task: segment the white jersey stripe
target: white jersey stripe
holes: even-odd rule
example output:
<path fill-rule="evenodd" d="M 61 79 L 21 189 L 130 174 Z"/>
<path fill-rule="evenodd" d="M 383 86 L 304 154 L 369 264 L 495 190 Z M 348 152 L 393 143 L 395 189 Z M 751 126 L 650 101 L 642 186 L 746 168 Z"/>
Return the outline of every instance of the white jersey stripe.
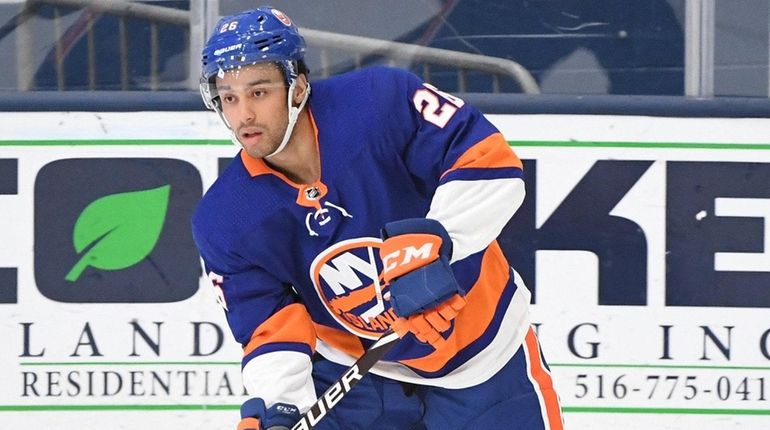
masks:
<path fill-rule="evenodd" d="M 450 181 L 438 187 L 432 200 L 430 209 L 426 217 L 437 220 L 444 226 L 453 242 L 452 262 L 461 260 L 484 249 L 497 238 L 506 224 L 523 202 L 525 195 L 524 181 L 520 178 L 465 181 L 461 180 Z"/>

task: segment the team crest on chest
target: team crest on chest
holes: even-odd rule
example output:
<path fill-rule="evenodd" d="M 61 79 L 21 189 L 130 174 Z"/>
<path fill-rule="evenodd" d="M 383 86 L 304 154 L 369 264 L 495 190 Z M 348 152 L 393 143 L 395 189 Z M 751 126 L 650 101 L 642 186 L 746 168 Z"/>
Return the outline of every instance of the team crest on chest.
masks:
<path fill-rule="evenodd" d="M 329 313 L 345 328 L 358 336 L 374 340 L 387 330 L 396 318 L 387 298 L 389 294 L 386 287 L 381 285 L 382 264 L 379 257 L 379 249 L 382 242 L 380 238 L 364 237 L 339 242 L 320 253 L 314 260 L 310 269 L 310 275 L 317 294 Z"/>

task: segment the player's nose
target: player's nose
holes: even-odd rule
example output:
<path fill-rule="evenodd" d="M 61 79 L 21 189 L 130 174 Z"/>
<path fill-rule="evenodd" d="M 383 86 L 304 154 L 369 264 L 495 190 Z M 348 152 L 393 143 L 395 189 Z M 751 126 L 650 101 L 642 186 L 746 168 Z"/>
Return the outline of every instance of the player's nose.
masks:
<path fill-rule="evenodd" d="M 239 118 L 241 122 L 247 124 L 253 122 L 256 118 L 256 113 L 252 106 L 248 103 L 240 103 L 239 110 Z"/>

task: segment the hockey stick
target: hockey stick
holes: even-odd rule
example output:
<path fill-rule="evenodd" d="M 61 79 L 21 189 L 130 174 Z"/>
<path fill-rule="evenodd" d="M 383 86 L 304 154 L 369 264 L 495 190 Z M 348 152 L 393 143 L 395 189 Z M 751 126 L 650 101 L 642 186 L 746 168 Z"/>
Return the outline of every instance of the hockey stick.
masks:
<path fill-rule="evenodd" d="M 302 415 L 299 421 L 290 430 L 313 430 L 318 423 L 369 371 L 396 343 L 400 338 L 396 333 L 389 329 L 376 342 L 334 383 L 320 396 L 312 407 Z"/>

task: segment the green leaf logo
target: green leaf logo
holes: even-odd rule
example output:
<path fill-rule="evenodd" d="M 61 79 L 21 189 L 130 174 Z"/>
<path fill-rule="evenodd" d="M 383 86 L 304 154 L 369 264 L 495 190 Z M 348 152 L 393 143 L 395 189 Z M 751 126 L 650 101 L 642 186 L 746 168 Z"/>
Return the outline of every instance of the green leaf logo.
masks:
<path fill-rule="evenodd" d="M 65 277 L 66 281 L 74 282 L 78 280 L 84 270 L 89 266 L 104 270 L 120 270 L 138 263 L 152 251 L 158 240 L 164 223 L 169 201 L 170 184 L 153 189 L 109 195 L 95 200 L 85 208 L 76 221 L 73 233 L 73 243 L 77 253 L 85 252 Z"/>

